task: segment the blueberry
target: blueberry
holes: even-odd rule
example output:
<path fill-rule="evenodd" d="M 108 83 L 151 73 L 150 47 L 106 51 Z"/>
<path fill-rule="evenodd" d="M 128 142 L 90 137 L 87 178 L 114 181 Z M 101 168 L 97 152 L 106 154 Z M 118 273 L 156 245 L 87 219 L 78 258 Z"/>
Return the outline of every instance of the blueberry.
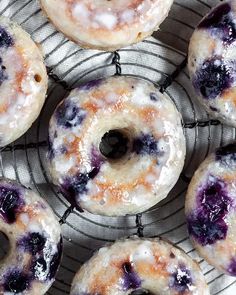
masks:
<path fill-rule="evenodd" d="M 145 134 L 144 134 L 138 138 L 134 139 L 133 144 L 133 150 L 136 154 L 141 155 L 160 155 L 163 153 L 159 150 L 158 146 L 158 142 L 154 137 L 153 135 Z"/>
<path fill-rule="evenodd" d="M 141 284 L 141 280 L 137 274 L 138 273 L 134 272 L 133 268 L 130 262 L 127 262 L 122 265 L 122 268 L 124 272 L 124 284 L 123 286 L 125 291 L 129 290 L 130 289 L 136 289 L 140 288 Z"/>
<path fill-rule="evenodd" d="M 11 37 L 3 27 L 0 27 L 0 48 L 7 48 L 13 46 L 14 44 L 13 38 Z"/>
<path fill-rule="evenodd" d="M 89 179 L 89 178 L 88 174 L 78 173 L 77 175 L 72 178 L 67 178 L 63 185 L 63 188 L 70 196 L 75 197 L 80 194 L 86 193 L 87 191 L 87 186 Z"/>
<path fill-rule="evenodd" d="M 5 277 L 4 290 L 7 292 L 11 292 L 15 294 L 20 293 L 24 291 L 29 288 L 30 284 L 30 280 L 27 276 L 27 275 L 17 270 L 16 270 L 12 272 Z"/>
<path fill-rule="evenodd" d="M 158 97 L 156 93 L 150 93 L 150 99 L 155 102 L 158 101 Z"/>
<path fill-rule="evenodd" d="M 230 44 L 235 40 L 236 36 L 236 26 L 231 16 L 230 17 L 231 8 L 229 4 L 225 3 L 215 8 L 209 15 L 205 17 L 199 25 L 198 28 L 208 29 L 210 30 L 212 35 L 221 38 L 222 41 L 228 44 Z"/>
<path fill-rule="evenodd" d="M 67 100 L 66 100 L 60 104 L 56 111 L 56 116 L 58 125 L 66 128 L 70 128 L 75 127 L 81 124 L 84 120 L 86 116 L 85 111 L 82 109 L 76 106 L 74 103 Z"/>
<path fill-rule="evenodd" d="M 229 165 L 233 162 L 235 162 L 236 164 L 236 145 L 235 143 L 222 147 L 218 148 L 215 153 L 216 155 L 216 161 L 220 161 L 221 163 L 225 165 Z"/>
<path fill-rule="evenodd" d="M 112 130 L 104 134 L 101 140 L 100 147 L 101 154 L 110 159 L 119 159 L 121 158 L 127 153 L 128 149 L 128 140 L 127 136 L 118 130 Z"/>
<path fill-rule="evenodd" d="M 24 204 L 23 200 L 21 199 L 18 191 L 12 188 L 10 188 L 2 186 L 1 188 L 0 186 L 0 215 L 7 223 L 11 224 L 15 222 L 16 220 L 16 216 L 17 212 Z"/>
<path fill-rule="evenodd" d="M 236 260 L 234 257 L 231 261 L 227 270 L 230 275 L 232 276 L 236 276 Z"/>
<path fill-rule="evenodd" d="M 193 283 L 192 280 L 190 271 L 184 266 L 182 265 L 180 265 L 177 270 L 172 276 L 170 282 L 170 287 L 175 289 L 178 293 L 179 294 L 186 292 L 184 291 L 189 291 L 192 284 Z"/>
<path fill-rule="evenodd" d="M 6 69 L 4 65 L 2 65 L 2 59 L 0 56 L 0 87 L 4 80 L 7 80 L 8 76 L 6 72 Z"/>
<path fill-rule="evenodd" d="M 35 255 L 41 251 L 42 251 L 44 247 L 46 242 L 46 238 L 41 235 L 42 234 L 36 233 L 31 233 L 27 235 L 26 235 L 17 242 L 17 246 L 23 249 L 23 250 L 32 254 Z"/>
<path fill-rule="evenodd" d="M 229 88 L 233 80 L 230 73 L 230 68 L 224 64 L 221 59 L 214 58 L 205 61 L 201 67 L 201 68 L 197 70 L 195 78 L 193 80 L 193 84 L 196 90 L 200 92 L 203 97 L 207 99 L 214 99 L 218 96 L 222 94 L 225 90 Z"/>

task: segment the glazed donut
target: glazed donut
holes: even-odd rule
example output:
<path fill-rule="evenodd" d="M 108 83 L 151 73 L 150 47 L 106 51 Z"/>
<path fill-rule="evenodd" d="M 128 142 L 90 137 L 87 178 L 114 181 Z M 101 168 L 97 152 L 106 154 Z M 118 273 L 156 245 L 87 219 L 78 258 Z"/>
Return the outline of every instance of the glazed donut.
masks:
<path fill-rule="evenodd" d="M 183 166 L 185 154 L 185 140 L 181 124 L 181 116 L 172 102 L 167 96 L 162 94 L 151 84 L 139 79 L 124 77 L 111 77 L 109 78 L 92 81 L 72 91 L 69 96 L 58 106 L 51 119 L 49 130 L 49 151 L 48 155 L 50 172 L 54 183 L 59 186 L 62 192 L 74 206 L 81 207 L 93 213 L 111 216 L 119 216 L 136 213 L 147 209 L 153 206 L 158 202 L 165 198 L 178 179 Z"/>
<path fill-rule="evenodd" d="M 218 149 L 215 153 L 211 154 L 200 166 L 196 172 L 189 186 L 186 199 L 186 214 L 189 233 L 194 245 L 199 252 L 208 262 L 221 271 L 229 275 L 236 276 L 236 235 L 235 231 L 236 221 L 236 213 L 235 209 L 236 199 L 236 144 L 231 145 Z"/>
<path fill-rule="evenodd" d="M 17 24 L 12 22 L 7 18 L 0 16 L 0 94 L 1 98 L 0 103 L 0 147 L 7 145 L 17 139 L 27 131 L 38 116 L 44 103 L 47 87 L 47 75 L 45 66 L 44 66 L 42 54 L 38 48 L 27 33 L 20 28 Z"/>
<path fill-rule="evenodd" d="M 226 1 L 215 8 L 200 22 L 191 39 L 189 50 L 189 59 L 188 63 L 191 80 L 199 100 L 209 113 L 223 122 L 229 125 L 236 127 L 236 71 L 235 57 L 236 47 L 236 1 Z"/>
<path fill-rule="evenodd" d="M 62 251 L 62 242 L 60 226 L 48 204 L 34 192 L 13 181 L 0 179 L 0 232 L 3 232 L 9 240 L 10 246 L 9 252 L 0 262 L 0 295 L 7 295 L 15 294 L 28 295 L 40 295 L 45 294 L 54 281 L 55 276 L 60 263 Z"/>
<path fill-rule="evenodd" d="M 75 276 L 72 284 L 71 295 L 85 294 L 93 295 L 97 294 L 104 295 L 128 295 L 126 294 L 172 295 L 181 294 L 208 295 L 209 291 L 204 278 L 197 263 L 192 260 L 188 255 L 168 242 L 158 239 L 141 239 L 133 237 L 129 239 L 118 241 L 111 245 L 100 249 L 89 261 L 82 266 Z"/>
<path fill-rule="evenodd" d="M 72 40 L 86 48 L 92 48 L 106 50 L 114 50 L 138 42 L 151 35 L 159 26 L 167 16 L 171 6 L 174 0 L 118 0 L 114 1 L 100 0 L 41 0 L 41 5 L 46 14 L 56 27 Z"/>

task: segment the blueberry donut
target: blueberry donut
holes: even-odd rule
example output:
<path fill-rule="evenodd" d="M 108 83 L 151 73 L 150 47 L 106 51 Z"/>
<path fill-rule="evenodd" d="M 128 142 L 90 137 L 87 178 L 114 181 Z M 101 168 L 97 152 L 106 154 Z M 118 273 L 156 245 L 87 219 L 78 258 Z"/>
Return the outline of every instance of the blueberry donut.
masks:
<path fill-rule="evenodd" d="M 27 33 L 20 28 L 17 24 L 12 22 L 8 19 L 0 16 L 0 98 L 0 147 L 7 145 L 17 139 L 27 131 L 38 116 L 44 103 L 47 87 L 47 76 L 46 69 L 43 62 L 43 56 L 38 48 Z"/>
<path fill-rule="evenodd" d="M 188 228 L 190 236 L 196 248 L 199 252 L 208 262 L 221 271 L 229 275 L 236 276 L 236 233 L 235 233 L 236 219 L 236 143 L 219 149 L 215 153 L 211 154 L 200 166 L 196 172 L 189 186 L 186 199 L 186 212 Z"/>
<path fill-rule="evenodd" d="M 2 232 L 9 238 L 10 249 L 6 256 L 0 262 L 0 295 L 7 295 L 15 294 L 28 295 L 38 295 L 45 294 L 54 281 L 55 276 L 60 263 L 62 251 L 62 243 L 60 226 L 48 204 L 40 197 L 31 190 L 26 188 L 15 182 L 8 180 L 0 179 L 0 232 Z"/>
<path fill-rule="evenodd" d="M 100 0 L 41 0 L 41 4 L 42 8 L 55 26 L 73 41 L 86 48 L 91 48 L 107 50 L 114 50 L 138 42 L 151 35 L 159 26 L 167 16 L 171 6 L 174 0 L 118 0 L 114 1 Z"/>
<path fill-rule="evenodd" d="M 236 43 L 236 1 L 226 1 L 215 8 L 202 20 L 196 29 L 191 39 L 189 50 L 189 60 L 188 64 L 191 80 L 199 100 L 210 114 L 219 119 L 224 123 L 236 127 L 236 65 L 235 61 Z"/>
<path fill-rule="evenodd" d="M 181 116 L 172 102 L 167 96 L 160 93 L 153 85 L 143 80 L 125 77 L 110 77 L 110 78 L 92 81 L 72 91 L 68 97 L 58 106 L 51 119 L 49 130 L 49 151 L 48 155 L 50 172 L 54 183 L 59 186 L 62 192 L 74 206 L 81 207 L 93 213 L 102 215 L 117 216 L 136 213 L 148 209 L 167 196 L 170 190 L 176 182 L 182 170 L 185 156 L 185 140 L 181 124 Z"/>
<path fill-rule="evenodd" d="M 89 261 L 82 266 L 75 276 L 72 284 L 71 295 L 117 295 L 135 294 L 164 295 L 178 295 L 176 294 L 188 295 L 192 294 L 197 295 L 208 295 L 209 291 L 204 278 L 197 263 L 192 260 L 188 255 L 168 242 L 158 239 L 141 239 L 133 237 L 129 239 L 118 241 L 110 246 L 101 248 Z"/>

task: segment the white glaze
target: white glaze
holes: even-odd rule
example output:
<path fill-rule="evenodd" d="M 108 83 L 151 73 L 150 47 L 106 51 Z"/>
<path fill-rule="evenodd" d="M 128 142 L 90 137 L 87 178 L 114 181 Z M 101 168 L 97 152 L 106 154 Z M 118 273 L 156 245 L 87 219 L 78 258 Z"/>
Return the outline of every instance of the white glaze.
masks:
<path fill-rule="evenodd" d="M 88 182 L 86 193 L 78 194 L 76 200 L 79 205 L 91 212 L 103 215 L 122 215 L 140 212 L 149 208 L 165 198 L 178 179 L 184 164 L 185 152 L 185 140 L 181 124 L 181 116 L 170 99 L 165 95 L 161 94 L 153 85 L 142 80 L 125 77 L 112 77 L 100 82 L 100 85 L 86 90 L 86 86 L 73 90 L 63 103 L 73 104 L 82 109 L 81 114 L 86 113 L 86 117 L 81 125 L 70 128 L 59 127 L 56 116 L 57 110 L 54 114 L 50 122 L 49 136 L 52 143 L 52 147 L 55 152 L 55 157 L 49 161 L 49 167 L 54 183 L 60 187 L 64 184 L 65 178 L 72 177 L 78 173 L 89 173 L 93 168 L 91 162 L 91 151 L 94 150 L 101 157 L 99 146 L 101 139 L 106 132 L 116 129 L 125 130 L 131 142 L 135 138 L 140 137 L 142 133 L 153 135 L 158 142 L 158 146 L 163 155 L 139 155 L 129 151 L 125 158 L 114 162 L 104 159 L 98 174 L 94 179 Z M 158 101 L 152 101 L 149 93 L 155 93 Z M 68 151 L 64 153 L 59 152 L 62 146 Z"/>
<path fill-rule="evenodd" d="M 67 0 L 41 0 L 41 6 L 49 18 L 55 25 L 60 30 L 71 39 L 78 43 L 82 46 L 101 49 L 115 49 L 126 46 L 139 41 L 152 34 L 152 32 L 158 29 L 160 25 L 167 15 L 174 0 L 118 0 L 114 1 L 98 0 L 75 0 L 71 1 Z"/>
<path fill-rule="evenodd" d="M 141 239 L 133 237 L 129 239 L 118 241 L 111 245 L 100 249 L 89 261 L 82 266 L 75 276 L 72 284 L 71 295 L 85 294 L 120 295 L 129 295 L 134 289 L 124 290 L 123 284 L 124 272 L 121 265 L 128 262 L 132 264 L 133 270 L 142 282 L 140 287 L 149 291 L 153 294 L 164 295 L 189 294 L 202 295 L 208 295 L 209 291 L 203 275 L 200 270 L 198 265 L 188 256 L 182 251 L 170 244 L 159 239 Z M 176 289 L 171 287 L 172 275 L 177 272 L 181 276 L 181 270 L 178 266 L 182 264 L 191 272 L 193 282 L 184 293 L 179 293 Z"/>
<path fill-rule="evenodd" d="M 31 39 L 30 36 L 17 25 L 6 18 L 0 16 L 0 27 L 4 28 L 14 40 L 14 46 L 7 48 L 0 48 L 0 56 L 2 59 L 2 65 L 6 67 L 6 73 L 8 77 L 0 86 L 0 94 L 1 98 L 0 107 L 0 147 L 4 146 L 14 141 L 27 131 L 38 116 L 45 100 L 47 85 L 47 78 L 46 69 L 43 62 L 43 57 L 40 51 L 36 45 Z M 35 79 L 35 75 L 40 76 L 41 81 L 37 82 Z"/>

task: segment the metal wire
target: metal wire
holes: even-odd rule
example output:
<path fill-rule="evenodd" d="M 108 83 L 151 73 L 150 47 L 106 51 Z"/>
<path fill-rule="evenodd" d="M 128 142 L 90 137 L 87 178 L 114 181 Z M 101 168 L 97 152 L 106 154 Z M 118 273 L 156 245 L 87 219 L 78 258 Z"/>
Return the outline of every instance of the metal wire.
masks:
<path fill-rule="evenodd" d="M 183 211 L 183 197 L 192 174 L 192 164 L 195 160 L 201 148 L 201 128 L 207 128 L 205 146 L 197 163 L 210 152 L 214 128 L 221 128 L 219 145 L 223 144 L 225 140 L 226 128 L 219 121 L 210 119 L 200 119 L 189 91 L 183 81 L 190 81 L 185 69 L 187 59 L 186 55 L 164 44 L 147 40 L 142 42 L 144 46 L 122 49 L 113 53 L 101 52 L 80 56 L 83 50 L 77 47 L 54 64 L 49 60 L 70 43 L 67 39 L 62 37 L 60 42 L 45 53 L 45 59 L 48 64 L 48 75 L 53 83 L 49 91 L 47 101 L 36 126 L 36 135 L 32 137 L 25 136 L 23 144 L 18 142 L 1 149 L 0 165 L 1 175 L 6 176 L 6 167 L 10 155 L 16 179 L 21 181 L 21 175 L 18 171 L 18 161 L 24 156 L 31 182 L 40 195 L 44 196 L 51 192 L 48 200 L 60 222 L 69 231 L 63 236 L 65 244 L 64 258 L 61 266 L 63 273 L 68 274 L 67 280 L 58 278 L 49 294 L 69 294 L 70 281 L 79 265 L 83 263 L 88 254 L 84 255 L 80 253 L 89 253 L 89 257 L 93 251 L 105 242 L 115 240 L 110 238 L 110 231 L 119 237 L 129 233 L 136 233 L 140 236 L 154 236 L 161 235 L 170 238 L 177 232 L 186 227 Z M 123 218 L 97 219 L 87 213 L 81 213 L 73 209 L 51 183 L 45 161 L 45 150 L 47 146 L 44 123 L 47 110 L 54 101 L 54 93 L 60 89 L 61 98 L 76 85 L 85 79 L 89 79 L 96 73 L 105 73 L 105 75 L 128 75 L 142 78 L 154 83 L 162 92 L 166 92 L 179 108 L 179 103 L 170 88 L 174 86 L 182 92 L 191 111 L 191 116 L 184 118 L 183 126 L 187 135 L 190 131 L 193 139 L 187 144 L 192 147 L 188 152 L 185 168 L 181 177 L 183 183 L 181 189 L 173 194 L 156 207 L 134 216 L 127 216 L 123 225 Z M 33 4 L 32 0 L 12 0 L 4 7 L 0 7 L 0 14 L 13 10 L 11 17 L 23 25 L 27 25 L 33 18 L 41 17 L 41 11 L 38 6 L 29 14 L 24 14 L 25 9 Z M 125 53 L 134 56 L 140 54 L 161 60 L 174 69 L 169 73 L 162 69 L 157 69 L 154 64 L 144 64 L 140 59 L 126 60 L 122 58 Z M 162 29 L 159 34 L 164 40 L 170 36 L 173 41 L 178 40 L 183 48 L 187 48 L 189 38 L 188 34 L 182 35 L 178 32 L 169 31 L 168 26 Z M 199 19 L 203 16 L 197 8 L 190 8 L 183 0 L 180 4 L 178 0 L 174 4 L 174 9 L 180 9 L 193 15 Z M 177 54 L 181 57 L 180 62 L 176 63 L 168 56 L 157 54 L 148 47 L 159 47 Z M 45 19 L 31 29 L 31 36 L 37 37 L 51 25 Z M 195 28 L 177 15 L 171 14 L 167 21 L 175 23 L 191 31 Z M 214 275 L 214 269 L 210 266 L 205 272 L 208 282 L 212 285 L 222 279 L 222 275 Z M 40 40 L 40 44 L 45 47 L 59 33 L 52 29 Z M 174 241 L 176 245 L 189 245 L 187 232 Z M 39 164 L 43 185 L 37 181 L 34 162 Z M 195 6 L 200 6 L 206 10 L 211 7 L 203 1 L 194 0 Z M 90 62 L 98 58 L 103 59 L 105 63 L 99 64 L 91 69 Z M 215 295 L 231 287 L 234 281 L 226 286 L 222 285 L 220 290 L 213 291 Z M 96 232 L 96 228 L 102 228 L 105 236 L 101 237 Z M 90 224 L 95 228 L 95 233 L 91 233 L 88 228 Z M 186 249 L 191 256 L 195 254 L 195 249 Z M 60 69 L 67 64 L 71 64 L 70 68 Z M 204 260 L 198 258 L 200 265 L 205 264 Z M 235 138 L 235 129 L 232 129 L 232 138 Z M 81 239 L 74 239 L 78 234 Z M 176 205 L 170 208 L 171 203 Z M 149 78 L 153 76 L 162 78 Z M 70 78 L 74 70 L 74 76 Z M 154 234 L 152 231 L 155 226 Z M 71 253 L 70 248 L 74 249 Z M 168 226 L 171 220 L 172 224 Z M 73 218 L 69 218 L 71 214 Z"/>

